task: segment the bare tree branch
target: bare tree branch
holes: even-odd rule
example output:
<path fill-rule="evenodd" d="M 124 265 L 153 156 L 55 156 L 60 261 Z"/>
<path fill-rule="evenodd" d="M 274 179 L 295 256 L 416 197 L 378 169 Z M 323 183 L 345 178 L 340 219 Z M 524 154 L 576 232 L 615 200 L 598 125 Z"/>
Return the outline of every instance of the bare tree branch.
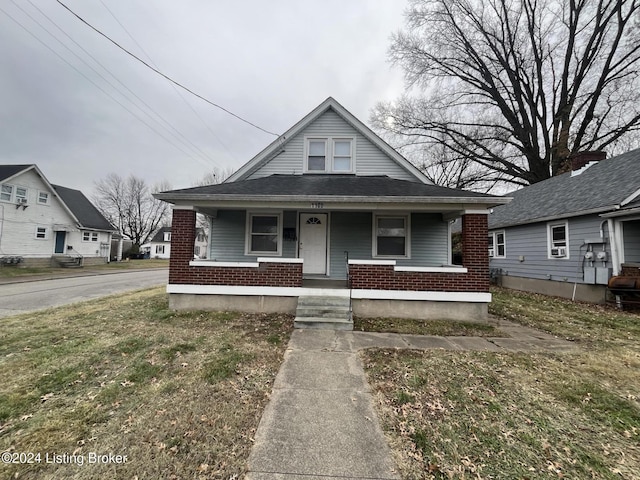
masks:
<path fill-rule="evenodd" d="M 119 232 L 133 241 L 134 245 L 139 246 L 147 242 L 157 231 L 162 226 L 169 223 L 169 204 L 155 199 L 151 194 L 159 191 L 170 190 L 170 185 L 164 182 L 149 188 L 144 180 L 132 175 L 124 179 L 113 172 L 95 183 L 96 192 L 93 198 L 95 205 L 110 222 L 118 227 Z"/>
<path fill-rule="evenodd" d="M 640 128 L 640 0 L 411 0 L 407 13 L 406 30 L 394 34 L 389 52 L 392 61 L 403 68 L 409 88 L 423 92 L 421 98 L 402 97 L 392 104 L 378 104 L 372 113 L 371 120 L 375 129 L 401 146 L 405 135 L 415 146 L 422 137 L 425 149 L 433 155 L 432 164 L 441 168 L 442 151 L 430 147 L 439 145 L 464 164 L 475 163 L 478 168 L 493 171 L 495 178 L 517 184 L 531 184 L 545 179 L 560 172 L 571 154 L 587 149 L 613 148 L 625 137 L 636 133 Z M 413 148 L 410 153 L 417 156 L 416 163 L 426 164 L 425 153 Z M 461 170 L 446 168 L 455 177 Z"/>

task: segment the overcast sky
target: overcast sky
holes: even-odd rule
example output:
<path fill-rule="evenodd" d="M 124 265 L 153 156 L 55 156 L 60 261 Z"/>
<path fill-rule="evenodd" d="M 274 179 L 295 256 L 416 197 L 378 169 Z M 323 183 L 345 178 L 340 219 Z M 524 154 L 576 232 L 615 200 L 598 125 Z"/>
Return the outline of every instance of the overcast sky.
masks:
<path fill-rule="evenodd" d="M 3 0 L 0 4 L 0 163 L 36 163 L 51 182 L 93 194 L 94 182 L 112 172 L 143 177 L 151 184 L 165 180 L 175 189 L 191 186 L 213 167 L 237 169 L 275 139 L 175 87 L 83 24 L 54 0 Z M 403 74 L 386 61 L 390 35 L 403 27 L 405 0 L 179 0 L 61 0 L 73 11 L 117 42 L 185 86 L 270 132 L 281 134 L 330 95 L 366 124 L 375 102 L 395 99 L 403 90 Z"/>

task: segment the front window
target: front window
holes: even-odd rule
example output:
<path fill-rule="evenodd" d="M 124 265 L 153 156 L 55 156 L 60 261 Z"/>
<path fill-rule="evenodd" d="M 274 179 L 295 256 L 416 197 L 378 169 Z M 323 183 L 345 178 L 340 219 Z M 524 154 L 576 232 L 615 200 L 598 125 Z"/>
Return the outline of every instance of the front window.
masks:
<path fill-rule="evenodd" d="M 351 161 L 351 147 L 352 143 L 351 140 L 334 140 L 333 165 L 333 170 L 337 172 L 349 172 L 352 170 Z"/>
<path fill-rule="evenodd" d="M 569 258 L 569 253 L 568 224 L 566 223 L 552 224 L 548 224 L 548 253 L 550 258 Z"/>
<path fill-rule="evenodd" d="M 7 201 L 11 201 L 13 190 L 13 186 L 9 185 L 2 185 L 0 189 L 0 200 Z"/>
<path fill-rule="evenodd" d="M 325 137 L 327 138 L 308 138 L 306 142 L 306 158 L 305 171 L 313 173 L 350 173 L 354 171 L 354 152 L 355 138 Z"/>
<path fill-rule="evenodd" d="M 18 203 L 26 203 L 27 201 L 27 189 L 22 187 L 16 187 L 16 191 L 15 196 L 16 196 L 15 201 Z"/>
<path fill-rule="evenodd" d="M 279 255 L 281 250 L 280 219 L 280 214 L 249 214 L 248 219 L 248 223 L 247 254 Z"/>
<path fill-rule="evenodd" d="M 165 252 L 165 246 L 163 245 L 156 245 L 155 248 L 155 253 L 158 254 L 164 254 Z"/>
<path fill-rule="evenodd" d="M 326 140 L 310 140 L 309 143 L 308 158 L 307 169 L 310 171 L 326 171 Z"/>
<path fill-rule="evenodd" d="M 93 242 L 97 242 L 99 240 L 99 236 L 98 232 L 92 232 L 84 231 L 83 234 L 83 241 L 85 242 L 89 242 L 89 241 Z"/>
<path fill-rule="evenodd" d="M 404 216 L 377 216 L 374 221 L 375 227 L 374 257 L 408 257 L 408 218 Z"/>
<path fill-rule="evenodd" d="M 36 231 L 35 238 L 38 239 L 47 239 L 47 228 L 45 227 L 36 227 Z"/>

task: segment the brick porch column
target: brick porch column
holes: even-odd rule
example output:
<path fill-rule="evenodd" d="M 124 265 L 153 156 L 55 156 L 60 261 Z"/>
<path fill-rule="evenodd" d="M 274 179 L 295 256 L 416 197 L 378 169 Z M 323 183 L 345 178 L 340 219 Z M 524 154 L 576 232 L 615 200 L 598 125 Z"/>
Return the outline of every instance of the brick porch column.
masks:
<path fill-rule="evenodd" d="M 194 244 L 196 232 L 196 212 L 193 210 L 174 208 L 173 213 L 171 231 L 171 245 L 170 260 L 169 283 L 184 283 L 190 275 L 189 266 L 189 262 L 193 260 L 194 252 Z"/>
<path fill-rule="evenodd" d="M 488 240 L 488 215 L 484 214 L 466 214 L 462 216 L 462 240 L 463 246 L 462 250 L 463 262 L 463 266 L 467 268 L 470 279 L 476 287 L 480 287 L 482 291 L 489 291 L 490 280 L 489 271 Z"/>

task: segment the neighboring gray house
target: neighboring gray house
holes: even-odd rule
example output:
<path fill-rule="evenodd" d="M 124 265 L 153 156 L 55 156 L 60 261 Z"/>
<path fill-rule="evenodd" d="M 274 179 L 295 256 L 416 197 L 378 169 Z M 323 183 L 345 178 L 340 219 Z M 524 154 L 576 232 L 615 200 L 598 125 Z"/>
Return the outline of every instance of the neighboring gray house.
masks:
<path fill-rule="evenodd" d="M 495 208 L 489 218 L 490 267 L 503 286 L 599 303 L 604 301 L 607 282 L 612 275 L 634 272 L 640 275 L 640 169 L 640 149 L 607 159 L 603 152 L 587 152 L 572 157 L 572 171 L 535 184 L 509 194 L 513 199 L 510 203 Z"/>
<path fill-rule="evenodd" d="M 172 245 L 168 291 L 172 307 L 295 312 L 298 297 L 330 295 L 352 298 L 354 312 L 364 315 L 453 318 L 479 318 L 486 314 L 490 299 L 487 245 L 487 217 L 491 208 L 509 199 L 433 185 L 421 172 L 331 97 L 327 99 L 221 184 L 164 192 L 154 196 L 173 204 Z M 208 217 L 210 238 L 208 260 L 194 260 L 196 212 Z M 450 222 L 461 217 L 465 249 L 462 266 L 451 263 Z"/>

